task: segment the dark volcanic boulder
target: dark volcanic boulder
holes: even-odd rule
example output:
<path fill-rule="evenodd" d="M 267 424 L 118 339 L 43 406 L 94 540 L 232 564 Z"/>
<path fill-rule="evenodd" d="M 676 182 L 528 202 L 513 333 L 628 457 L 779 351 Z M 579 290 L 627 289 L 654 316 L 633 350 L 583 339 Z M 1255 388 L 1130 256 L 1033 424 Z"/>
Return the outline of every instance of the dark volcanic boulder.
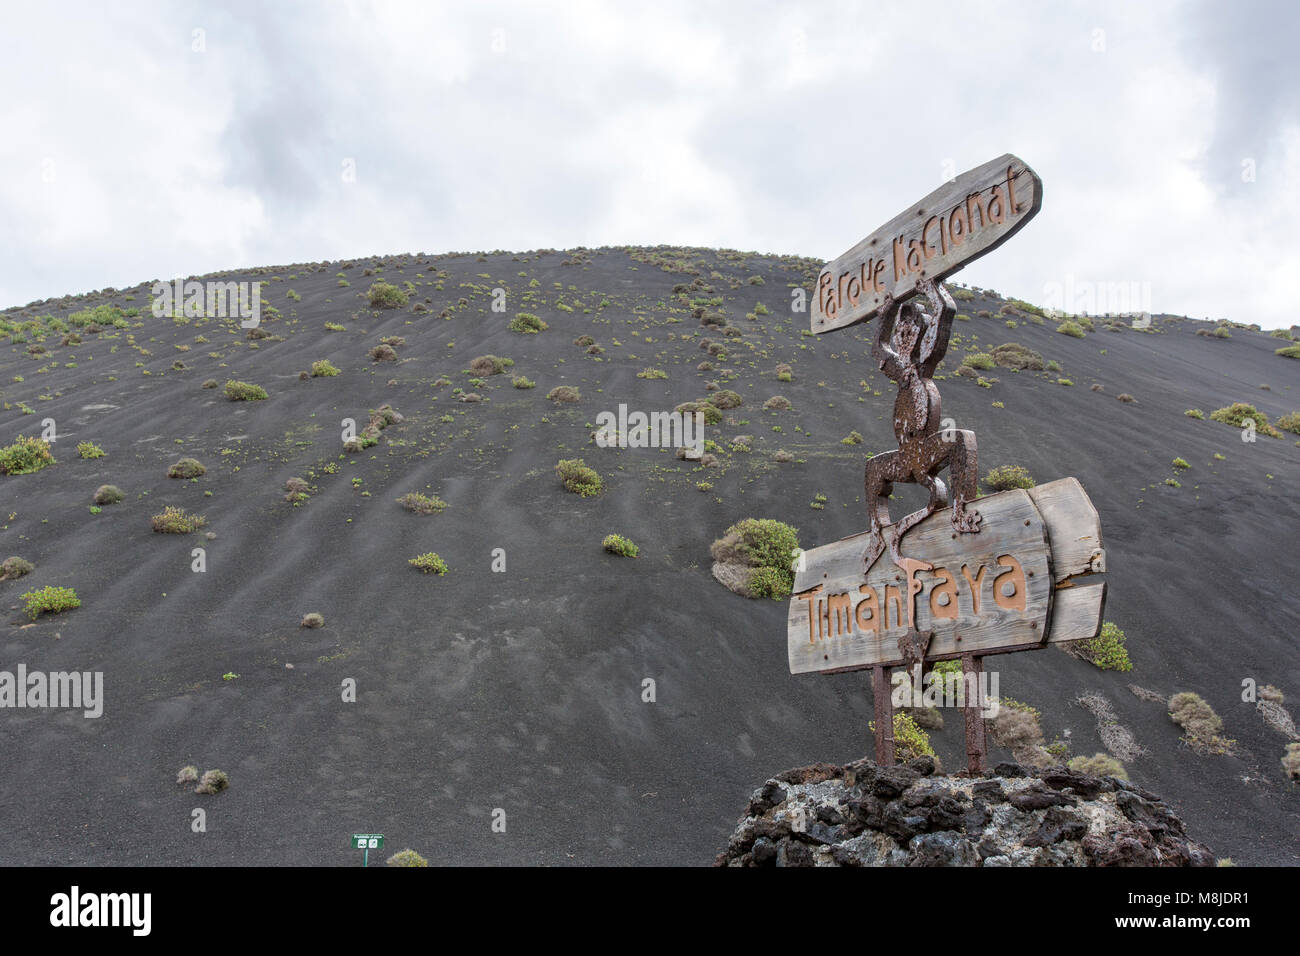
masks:
<path fill-rule="evenodd" d="M 1041 769 L 1001 764 L 991 777 L 979 778 L 934 775 L 932 766 L 881 767 L 864 759 L 842 766 L 818 764 L 783 772 L 755 791 L 726 848 L 716 857 L 718 866 L 1213 866 L 1216 860 L 1208 848 L 1187 838 L 1182 821 L 1155 795 L 1115 778 L 1098 778 L 1059 766 Z"/>

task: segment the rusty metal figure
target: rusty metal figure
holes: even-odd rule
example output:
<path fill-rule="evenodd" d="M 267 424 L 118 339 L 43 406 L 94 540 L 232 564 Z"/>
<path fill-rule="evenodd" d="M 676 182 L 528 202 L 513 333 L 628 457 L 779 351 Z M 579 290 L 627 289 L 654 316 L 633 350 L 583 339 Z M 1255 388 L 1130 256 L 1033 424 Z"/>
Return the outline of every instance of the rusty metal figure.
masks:
<path fill-rule="evenodd" d="M 977 494 L 977 458 L 975 434 L 968 430 L 942 430 L 941 396 L 931 377 L 946 352 L 956 307 L 946 288 L 929 278 L 918 284 L 917 291 L 925 295 L 933 315 L 911 301 L 897 302 L 889 295 L 882 305 L 871 354 L 883 372 L 899 386 L 892 421 L 899 448 L 867 460 L 865 472 L 865 500 L 870 516 L 870 542 L 864 557 L 868 571 L 887 546 L 898 567 L 931 570 L 931 565 L 901 557 L 899 547 L 906 532 L 948 503 L 948 491 L 937 472 L 947 466 L 952 487 L 952 525 L 958 533 L 978 533 L 981 516 L 968 506 Z M 927 506 L 898 520 L 887 543 L 884 529 L 891 521 L 887 505 L 895 482 L 918 483 L 930 491 Z"/>

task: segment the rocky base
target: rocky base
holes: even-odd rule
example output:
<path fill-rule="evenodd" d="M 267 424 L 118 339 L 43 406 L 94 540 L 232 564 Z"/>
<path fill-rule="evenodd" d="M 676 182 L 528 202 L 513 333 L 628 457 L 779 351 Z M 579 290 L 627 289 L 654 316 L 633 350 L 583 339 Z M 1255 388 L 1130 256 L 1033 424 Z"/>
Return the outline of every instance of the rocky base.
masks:
<path fill-rule="evenodd" d="M 1089 776 L 1061 766 L 1043 769 L 1001 763 L 983 778 L 936 776 L 934 761 L 925 756 L 905 765 L 883 768 L 866 758 L 844 766 L 818 764 L 782 773 L 755 792 L 731 839 L 714 864 L 724 866 L 1214 866 L 1215 858 L 1208 848 L 1186 837 L 1182 821 L 1155 795 L 1117 778 Z"/>

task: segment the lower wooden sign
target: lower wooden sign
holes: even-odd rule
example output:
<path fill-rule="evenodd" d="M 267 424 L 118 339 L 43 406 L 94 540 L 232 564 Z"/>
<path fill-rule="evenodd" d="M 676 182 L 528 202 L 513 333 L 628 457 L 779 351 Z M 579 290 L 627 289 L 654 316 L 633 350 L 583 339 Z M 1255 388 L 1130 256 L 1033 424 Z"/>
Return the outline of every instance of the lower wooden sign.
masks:
<path fill-rule="evenodd" d="M 1099 633 L 1105 597 L 1104 558 L 1098 514 L 1077 479 L 1067 478 L 1027 490 L 1013 490 L 978 499 L 974 505 L 983 518 L 978 534 L 955 534 L 947 508 L 934 513 L 906 534 L 901 545 L 902 565 L 895 563 L 886 551 L 867 569 L 863 560 L 869 537 L 867 531 L 802 553 L 788 612 L 788 654 L 791 673 L 836 672 L 905 665 L 908 635 L 933 634 L 921 655 L 929 661 L 1030 649 L 1050 643 L 1091 638 Z"/>

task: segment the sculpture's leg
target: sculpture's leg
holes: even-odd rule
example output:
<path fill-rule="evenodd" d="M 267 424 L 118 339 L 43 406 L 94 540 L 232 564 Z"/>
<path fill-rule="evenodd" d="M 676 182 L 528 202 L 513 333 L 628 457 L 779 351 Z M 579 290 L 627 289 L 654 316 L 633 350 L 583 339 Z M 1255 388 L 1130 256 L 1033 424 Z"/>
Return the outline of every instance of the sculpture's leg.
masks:
<path fill-rule="evenodd" d="M 870 517 L 870 538 L 864 557 L 864 571 L 869 570 L 885 548 L 884 527 L 890 523 L 888 503 L 893 486 L 888 474 L 898 452 L 890 452 L 867 460 L 864 479 L 864 498 Z"/>
<path fill-rule="evenodd" d="M 957 430 L 951 445 L 948 461 L 952 487 L 952 522 L 954 529 L 961 533 L 977 533 L 982 519 L 978 512 L 968 507 L 976 498 L 978 481 L 976 439 L 975 434 L 968 430 Z"/>

